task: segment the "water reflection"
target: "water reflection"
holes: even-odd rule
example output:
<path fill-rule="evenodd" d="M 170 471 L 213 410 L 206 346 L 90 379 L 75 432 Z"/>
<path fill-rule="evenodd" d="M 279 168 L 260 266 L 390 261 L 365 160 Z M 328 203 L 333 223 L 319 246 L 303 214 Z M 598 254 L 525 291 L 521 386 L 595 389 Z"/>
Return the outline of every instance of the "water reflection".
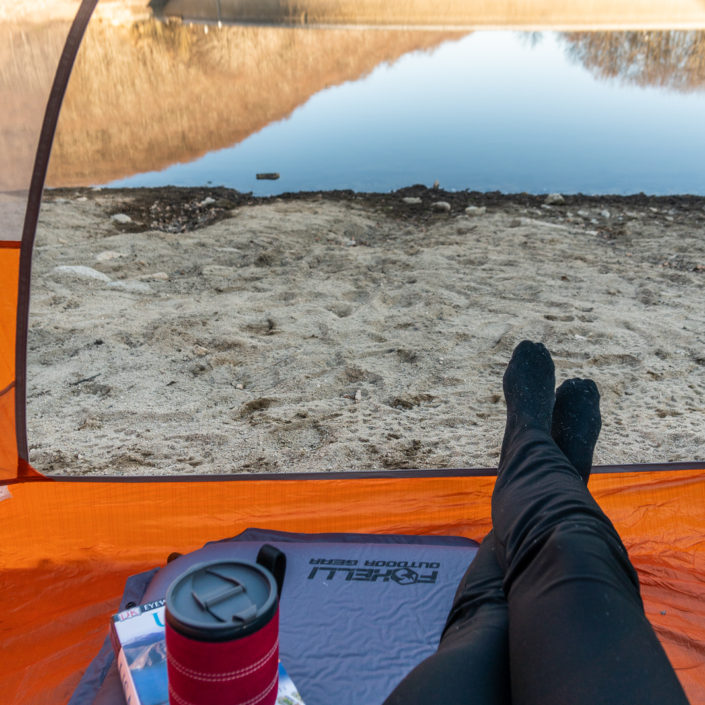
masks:
<path fill-rule="evenodd" d="M 298 189 L 343 188 L 382 190 L 439 179 L 445 187 L 513 191 L 652 192 L 705 192 L 699 161 L 703 158 L 699 127 L 705 115 L 702 95 L 685 97 L 676 93 L 697 93 L 705 83 L 705 31 L 679 31 L 532 33 L 363 30 L 307 30 L 245 26 L 216 27 L 149 20 L 120 25 L 92 23 L 79 55 L 60 120 L 48 181 L 53 186 L 113 183 L 117 185 L 201 185 L 211 182 L 264 194 Z M 256 171 L 280 171 L 283 180 L 274 184 L 254 181 Z"/>
<path fill-rule="evenodd" d="M 380 64 L 392 62 L 407 52 L 432 48 L 458 35 L 449 32 L 339 31 L 304 32 L 292 29 L 241 27 L 215 28 L 149 21 L 126 26 L 92 24 L 81 48 L 61 114 L 48 180 L 51 186 L 103 183 L 136 173 L 163 168 L 241 142 L 270 123 L 281 120 L 315 94 L 329 86 L 359 79 Z"/>
<path fill-rule="evenodd" d="M 562 34 L 567 53 L 573 60 L 587 68 L 597 77 L 607 79 L 618 78 L 627 83 L 642 86 L 658 86 L 681 91 L 703 90 L 705 86 L 705 31 L 633 31 L 629 32 L 576 32 Z"/>

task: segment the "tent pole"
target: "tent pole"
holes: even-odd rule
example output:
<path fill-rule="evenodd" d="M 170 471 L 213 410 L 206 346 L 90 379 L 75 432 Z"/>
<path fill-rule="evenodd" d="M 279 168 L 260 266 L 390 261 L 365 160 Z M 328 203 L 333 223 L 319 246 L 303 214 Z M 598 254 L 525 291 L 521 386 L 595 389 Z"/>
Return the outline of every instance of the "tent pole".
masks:
<path fill-rule="evenodd" d="M 51 150 L 62 102 L 80 44 L 89 20 L 99 0 L 83 0 L 71 26 L 59 62 L 48 100 L 37 148 L 29 191 L 21 244 L 18 292 L 15 368 L 15 420 L 18 457 L 18 478 L 34 475 L 29 465 L 26 416 L 27 350 L 32 254 L 41 202 Z"/>

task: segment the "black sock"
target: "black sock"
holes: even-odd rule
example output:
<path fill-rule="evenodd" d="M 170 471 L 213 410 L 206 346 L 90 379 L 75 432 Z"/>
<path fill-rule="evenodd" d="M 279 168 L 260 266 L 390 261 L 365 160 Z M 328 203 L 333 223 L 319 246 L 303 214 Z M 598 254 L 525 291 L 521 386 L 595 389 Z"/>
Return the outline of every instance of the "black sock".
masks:
<path fill-rule="evenodd" d="M 578 471 L 587 485 L 592 465 L 593 452 L 601 429 L 601 418 L 599 406 L 600 395 L 594 382 L 589 379 L 572 379 L 564 381 L 556 392 L 556 396 L 552 423 L 551 434 L 555 442 L 571 463 Z"/>
<path fill-rule="evenodd" d="M 500 466 L 504 458 L 509 442 L 517 430 L 530 427 L 537 428 L 550 432 L 555 393 L 555 376 L 554 365 L 549 352 L 543 344 L 523 340 L 515 349 L 505 372 L 503 380 L 504 393 L 507 405 L 507 419 L 500 459 Z"/>

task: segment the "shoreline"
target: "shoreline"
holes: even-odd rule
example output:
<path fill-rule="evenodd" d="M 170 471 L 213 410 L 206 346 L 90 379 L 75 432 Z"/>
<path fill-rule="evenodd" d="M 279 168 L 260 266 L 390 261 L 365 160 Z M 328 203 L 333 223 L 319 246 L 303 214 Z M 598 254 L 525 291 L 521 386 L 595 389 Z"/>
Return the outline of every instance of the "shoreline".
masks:
<path fill-rule="evenodd" d="M 434 202 L 445 201 L 451 206 L 448 216 L 463 216 L 468 206 L 509 209 L 540 209 L 547 218 L 566 215 L 572 209 L 587 207 L 603 208 L 611 206 L 618 209 L 650 207 L 663 211 L 677 209 L 678 213 L 701 216 L 705 226 L 705 195 L 693 194 L 674 194 L 656 195 L 641 193 L 625 194 L 559 194 L 563 200 L 559 205 L 547 206 L 546 200 L 550 194 L 508 193 L 497 191 L 458 190 L 453 191 L 416 184 L 387 192 L 369 192 L 347 189 L 286 192 L 277 195 L 261 196 L 222 186 L 174 186 L 115 188 L 104 186 L 46 188 L 44 194 L 49 200 L 79 198 L 97 199 L 109 195 L 124 206 L 123 212 L 135 216 L 134 220 L 146 229 L 145 216 L 148 209 L 153 203 L 167 200 L 176 209 L 188 210 L 189 204 L 211 198 L 217 201 L 211 206 L 226 218 L 227 211 L 238 207 L 264 205 L 275 202 L 294 202 L 314 199 L 355 204 L 373 208 L 381 208 L 385 214 L 408 220 L 427 220 L 439 215 L 430 208 Z M 403 198 L 420 198 L 422 202 L 416 206 L 403 203 Z M 131 226 L 129 230 L 138 232 L 142 230 Z M 207 222 L 217 222 L 218 218 Z"/>
<path fill-rule="evenodd" d="M 198 196 L 209 193 L 241 202 L 245 199 L 256 201 L 265 201 L 279 198 L 288 200 L 303 199 L 320 196 L 345 200 L 365 198 L 378 199 L 413 196 L 441 197 L 455 200 L 469 198 L 481 201 L 486 205 L 513 202 L 528 206 L 539 206 L 544 204 L 549 193 L 482 191 L 469 189 L 449 190 L 427 186 L 423 184 L 414 184 L 388 191 L 360 191 L 353 189 L 324 189 L 288 192 L 267 196 L 258 196 L 251 192 L 245 192 L 225 186 L 180 186 L 170 185 L 149 187 L 71 186 L 45 187 L 45 195 L 50 198 L 63 197 L 96 196 L 110 194 L 127 198 L 132 198 L 145 194 L 158 197 L 168 195 Z M 626 194 L 603 194 L 561 193 L 566 205 L 576 205 L 581 202 L 592 203 L 602 202 L 629 205 L 645 205 L 647 201 L 654 201 L 664 205 L 671 200 L 676 205 L 705 207 L 705 195 L 687 193 L 665 194 L 649 194 L 642 192 Z"/>
<path fill-rule="evenodd" d="M 554 355 L 558 377 L 593 376 L 601 389 L 604 424 L 594 463 L 606 465 L 699 461 L 705 444 L 705 344 L 701 296 L 705 264 L 705 198 L 698 196 L 563 196 L 562 204 L 546 205 L 546 196 L 446 191 L 414 186 L 389 194 L 323 192 L 257 197 L 221 188 L 99 189 L 51 189 L 45 193 L 35 254 L 29 346 L 28 424 L 31 460 L 40 472 L 87 476 L 372 471 L 423 468 L 495 468 L 504 420 L 500 377 L 513 348 L 523 337 L 544 341 Z M 437 201 L 447 202 L 451 210 L 432 210 Z"/>

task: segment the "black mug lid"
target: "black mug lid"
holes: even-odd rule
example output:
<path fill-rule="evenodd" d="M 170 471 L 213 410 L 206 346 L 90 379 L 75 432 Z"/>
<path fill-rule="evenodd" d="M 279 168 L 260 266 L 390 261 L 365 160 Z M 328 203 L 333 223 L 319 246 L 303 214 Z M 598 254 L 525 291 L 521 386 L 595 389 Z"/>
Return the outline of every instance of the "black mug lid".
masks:
<path fill-rule="evenodd" d="M 166 618 L 172 628 L 187 637 L 202 641 L 222 641 L 241 638 L 255 632 L 268 623 L 276 611 L 278 603 L 276 582 L 269 570 L 257 564 L 245 561 L 222 560 L 197 564 L 175 579 L 168 588 L 166 595 Z"/>

